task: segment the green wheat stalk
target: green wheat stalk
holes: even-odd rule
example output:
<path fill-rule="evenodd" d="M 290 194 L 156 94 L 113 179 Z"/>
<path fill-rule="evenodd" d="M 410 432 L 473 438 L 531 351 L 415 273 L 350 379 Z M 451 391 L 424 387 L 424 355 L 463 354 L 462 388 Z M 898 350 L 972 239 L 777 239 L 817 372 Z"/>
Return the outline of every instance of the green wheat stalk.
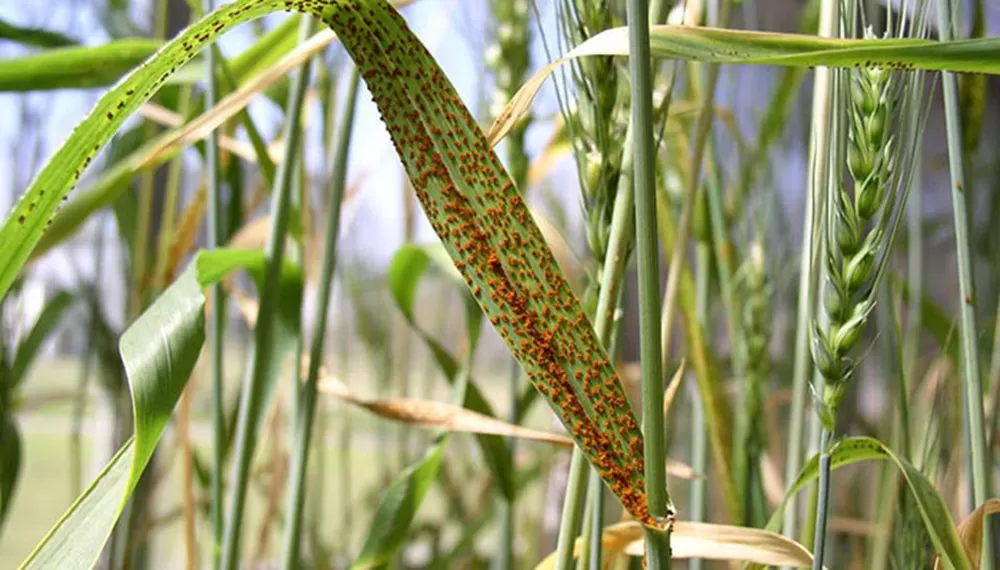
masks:
<path fill-rule="evenodd" d="M 910 187 L 911 170 L 921 133 L 918 110 L 923 88 L 923 74 L 897 71 L 886 67 L 873 66 L 838 71 L 837 76 L 844 94 L 847 130 L 846 167 L 850 180 L 850 190 L 844 182 L 828 198 L 825 226 L 826 252 L 825 260 L 826 278 L 822 295 L 822 315 L 812 325 L 812 353 L 816 368 L 823 380 L 822 389 L 815 390 L 816 408 L 821 424 L 819 504 L 816 515 L 815 569 L 822 569 L 829 494 L 830 458 L 829 450 L 835 434 L 836 414 L 860 360 L 855 352 L 876 303 L 878 287 L 887 265 L 892 245 Z M 887 11 L 888 32 L 882 37 L 924 34 L 925 13 L 918 8 L 917 16 L 912 22 L 900 18 L 897 29 L 893 29 L 893 12 Z M 863 32 L 865 39 L 878 39 L 869 26 Z M 848 11 L 847 21 L 852 21 L 853 11 Z"/>

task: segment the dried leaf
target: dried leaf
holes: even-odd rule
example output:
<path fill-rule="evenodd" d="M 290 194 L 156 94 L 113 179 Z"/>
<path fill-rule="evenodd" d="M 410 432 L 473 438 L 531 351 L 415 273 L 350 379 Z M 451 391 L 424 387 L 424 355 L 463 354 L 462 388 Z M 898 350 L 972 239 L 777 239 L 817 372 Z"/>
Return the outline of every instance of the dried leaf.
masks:
<path fill-rule="evenodd" d="M 203 184 L 198 189 L 194 197 L 183 210 L 180 221 L 177 225 L 173 243 L 170 249 L 166 271 L 165 282 L 172 282 L 183 257 L 194 248 L 199 228 L 203 219 L 207 204 L 207 193 L 206 188 Z"/>
<path fill-rule="evenodd" d="M 759 529 L 717 524 L 678 521 L 674 523 L 670 539 L 672 559 L 699 558 L 703 559 L 748 562 L 773 566 L 811 567 L 813 558 L 810 552 L 800 544 L 779 534 Z M 602 540 L 605 556 L 611 557 L 618 554 L 626 554 L 632 556 L 644 556 L 644 527 L 633 521 L 611 525 L 604 529 Z M 556 557 L 554 553 L 537 565 L 534 570 L 546 570 L 554 567 Z M 578 538 L 575 549 L 578 554 L 582 542 Z"/>
<path fill-rule="evenodd" d="M 161 125 L 175 128 L 180 127 L 185 123 L 182 115 L 154 103 L 147 103 L 138 111 L 141 115 L 150 120 Z M 258 157 L 250 143 L 238 140 L 226 135 L 220 135 L 219 140 L 220 147 L 250 163 L 256 163 Z M 279 163 L 283 155 L 280 151 L 278 142 L 274 142 L 269 146 L 268 153 L 273 163 Z"/>
<path fill-rule="evenodd" d="M 685 367 L 685 362 L 682 360 L 678 368 L 666 388 L 663 405 L 663 412 L 665 416 L 669 411 L 675 398 L 684 375 Z"/>
<path fill-rule="evenodd" d="M 435 401 L 406 398 L 365 399 L 353 394 L 342 381 L 327 373 L 321 380 L 319 386 L 320 392 L 364 408 L 380 417 L 426 428 L 440 428 L 448 431 L 494 435 L 551 443 L 563 447 L 570 448 L 573 444 L 572 439 L 563 435 L 536 430 L 515 425 L 448 403 Z"/>
<path fill-rule="evenodd" d="M 959 523 L 957 528 L 960 539 L 972 564 L 973 570 L 980 569 L 983 535 L 984 519 L 985 515 L 992 515 L 1000 511 L 1000 498 L 992 498 L 976 509 L 967 517 Z M 935 559 L 935 570 L 940 569 L 940 558 Z"/>

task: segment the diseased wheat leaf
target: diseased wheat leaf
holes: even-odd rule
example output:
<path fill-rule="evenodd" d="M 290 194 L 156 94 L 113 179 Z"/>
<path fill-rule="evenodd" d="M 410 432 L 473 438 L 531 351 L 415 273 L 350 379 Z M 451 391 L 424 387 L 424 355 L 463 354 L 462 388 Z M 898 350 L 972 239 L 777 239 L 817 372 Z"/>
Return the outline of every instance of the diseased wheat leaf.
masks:
<path fill-rule="evenodd" d="M 64 199 L 90 162 L 129 116 L 136 112 L 175 72 L 220 35 L 240 23 L 283 9 L 309 13 L 327 23 L 339 36 L 367 83 L 427 216 L 476 301 L 607 484 L 634 518 L 647 525 L 664 525 L 649 515 L 645 500 L 642 434 L 620 381 L 523 200 L 480 128 L 428 51 L 408 29 L 402 17 L 384 0 L 243 0 L 227 4 L 184 31 L 104 95 L 42 169 L 0 228 L 0 295 L 5 294 Z M 148 442 L 137 437 L 135 451 L 127 447 L 117 461 L 136 465 L 127 474 L 111 468 L 98 483 L 128 490 L 131 478 L 142 468 Z M 49 541 L 57 553 L 83 545 L 98 548 L 107 534 L 97 529 L 89 540 Z M 171 390 L 161 392 L 154 383 L 151 393 L 172 409 Z M 149 358 L 169 359 L 172 351 L 164 345 Z M 170 378 L 181 369 L 179 364 L 171 368 Z M 137 415 L 137 427 L 147 420 Z M 61 536 L 63 523 L 53 531 Z"/>

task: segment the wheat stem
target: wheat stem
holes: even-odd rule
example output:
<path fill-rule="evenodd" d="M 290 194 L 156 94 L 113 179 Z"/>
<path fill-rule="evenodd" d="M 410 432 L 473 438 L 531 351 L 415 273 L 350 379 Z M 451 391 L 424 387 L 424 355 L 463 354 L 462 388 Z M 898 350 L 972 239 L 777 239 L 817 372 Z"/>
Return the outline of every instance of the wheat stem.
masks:
<path fill-rule="evenodd" d="M 982 387 L 979 366 L 978 331 L 975 320 L 975 294 L 966 193 L 962 136 L 955 76 L 950 72 L 942 72 L 942 83 L 944 100 L 949 164 L 951 173 L 951 186 L 960 295 L 961 336 L 963 345 L 961 367 L 966 396 L 965 398 L 969 440 L 967 444 L 972 460 L 971 480 L 975 506 L 982 505 L 990 498 L 991 489 L 989 452 L 986 441 Z M 952 29 L 951 4 L 938 0 L 938 10 L 939 34 L 942 41 L 951 41 L 953 34 Z M 991 534 L 986 516 L 983 521 L 988 527 L 982 534 L 981 569 L 992 570 L 994 566 Z"/>

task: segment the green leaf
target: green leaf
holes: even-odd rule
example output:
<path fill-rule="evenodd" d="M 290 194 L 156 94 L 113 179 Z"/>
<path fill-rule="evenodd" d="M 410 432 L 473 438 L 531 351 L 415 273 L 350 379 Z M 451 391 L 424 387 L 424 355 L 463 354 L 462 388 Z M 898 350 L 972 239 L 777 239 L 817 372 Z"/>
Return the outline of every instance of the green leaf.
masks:
<path fill-rule="evenodd" d="M 664 525 L 650 516 L 646 505 L 641 431 L 618 376 L 521 196 L 475 120 L 427 50 L 408 29 L 403 18 L 384 0 L 320 0 L 308 3 L 289 3 L 284 0 L 239 0 L 225 5 L 182 32 L 104 95 L 51 158 L 15 206 L 0 231 L 0 294 L 5 294 L 66 195 L 101 148 L 129 117 L 202 48 L 234 26 L 280 9 L 307 10 L 341 33 L 340 39 L 362 73 L 427 216 L 484 313 L 607 484 L 634 518 L 648 525 Z"/>
<path fill-rule="evenodd" d="M 140 38 L 128 38 L 96 46 L 76 46 L 52 49 L 15 58 L 0 60 L 0 92 L 19 92 L 74 88 L 90 88 L 110 85 L 156 51 L 162 45 L 159 40 Z"/>
<path fill-rule="evenodd" d="M 447 258 L 433 254 L 434 248 L 406 244 L 399 249 L 391 262 L 389 272 L 389 286 L 394 299 L 409 323 L 427 344 L 440 368 L 455 388 L 458 398 L 465 407 L 481 413 L 490 413 L 489 406 L 475 387 L 469 375 L 469 367 L 480 337 L 481 327 L 481 312 L 466 292 L 463 296 L 466 307 L 468 354 L 465 366 L 459 366 L 443 347 L 414 321 L 413 305 L 419 285 L 429 266 L 434 263 L 454 280 L 454 270 Z M 449 434 L 445 431 L 439 434 L 420 460 L 410 466 L 393 480 L 374 517 L 360 554 L 352 566 L 355 570 L 383 567 L 392 559 L 405 542 L 409 529 L 430 486 L 436 480 Z M 503 440 L 496 436 L 479 435 L 477 438 L 492 469 L 505 469 L 495 473 L 501 486 L 508 485 L 513 488 L 512 470 Z M 503 457 L 507 462 L 501 465 L 495 465 L 497 457 Z"/>
<path fill-rule="evenodd" d="M 774 65 L 798 67 L 812 67 L 816 66 L 845 67 L 881 65 L 897 68 L 952 71 L 970 73 L 1000 74 L 1000 60 L 996 56 L 1000 43 L 1000 38 L 990 38 L 944 42 L 921 39 L 839 39 L 800 34 L 788 34 L 702 27 L 656 26 L 651 30 L 651 49 L 654 57 L 726 63 Z M 598 45 L 606 42 L 619 47 L 617 55 L 627 55 L 627 40 L 623 44 L 621 38 L 627 38 L 627 28 L 617 28 L 598 35 L 588 41 Z"/>
<path fill-rule="evenodd" d="M 837 442 L 831 450 L 831 469 L 835 470 L 843 466 L 862 461 L 875 460 L 888 460 L 894 463 L 906 481 L 914 499 L 935 549 L 945 567 L 955 570 L 971 570 L 971 564 L 966 554 L 949 511 L 943 500 L 932 484 L 918 469 L 879 440 L 868 437 L 850 437 Z M 780 531 L 785 505 L 803 488 L 819 476 L 819 455 L 812 457 L 803 468 L 767 525 L 767 530 Z"/>
<path fill-rule="evenodd" d="M 652 57 L 717 63 L 770 65 L 796 67 L 826 66 L 831 67 L 882 66 L 904 69 L 943 70 L 968 73 L 1000 74 L 1000 59 L 996 55 L 1000 48 L 1000 37 L 943 42 L 921 39 L 853 39 L 828 38 L 801 34 L 791 34 L 719 28 L 661 25 L 650 28 L 650 47 Z M 528 112 L 531 102 L 548 76 L 563 63 L 574 58 L 599 55 L 629 56 L 628 27 L 618 27 L 601 32 L 577 46 L 563 57 L 549 64 L 529 79 L 511 100 L 490 129 L 489 139 L 493 141 L 501 140 L 513 125 Z"/>
<path fill-rule="evenodd" d="M 450 383 L 454 384 L 459 380 L 460 366 L 454 357 L 425 329 L 416 320 L 413 308 L 415 298 L 419 285 L 430 266 L 434 264 L 462 288 L 467 310 L 466 315 L 469 346 L 474 346 L 478 339 L 478 324 L 481 314 L 478 306 L 469 303 L 469 296 L 459 275 L 441 246 L 422 246 L 407 244 L 397 250 L 389 266 L 389 290 L 408 323 L 428 347 L 436 363 Z M 514 491 L 513 470 L 505 442 L 499 436 L 477 435 L 477 440 L 491 473 L 504 496 L 510 498 Z M 470 378 L 462 406 L 469 410 L 496 418 L 491 406 L 479 390 L 474 380 Z"/>
<path fill-rule="evenodd" d="M 11 378 L 12 384 L 15 388 L 23 381 L 41 346 L 61 321 L 67 309 L 73 305 L 74 297 L 65 291 L 60 291 L 49 300 L 36 321 L 26 336 L 18 343 L 12 365 L 11 372 Z"/>
<path fill-rule="evenodd" d="M 22 456 L 21 438 L 13 419 L 8 413 L 0 418 L 0 531 L 2 531 L 6 518 L 10 511 L 20 472 Z"/>
<path fill-rule="evenodd" d="M 41 28 L 23 27 L 12 24 L 3 19 L 0 19 L 0 40 L 7 40 L 30 46 L 46 48 L 63 47 L 70 46 L 78 44 L 78 41 L 60 33 L 47 30 Z"/>
<path fill-rule="evenodd" d="M 119 348 L 131 390 L 135 432 L 95 480 L 48 533 L 25 562 L 22 568 L 90 569 L 96 561 L 129 496 L 134 489 L 158 442 L 196 362 L 204 341 L 204 288 L 238 269 L 248 269 L 252 275 L 263 275 L 266 259 L 264 252 L 245 250 L 200 251 L 183 274 L 165 290 L 122 336 Z M 297 267 L 287 263 L 282 272 L 283 295 L 293 299 L 301 295 L 302 277 Z M 298 303 L 287 303 L 280 308 L 285 323 L 298 319 Z M 276 352 L 275 366 L 279 367 L 291 351 L 281 354 Z"/>
<path fill-rule="evenodd" d="M 378 568 L 387 564 L 404 543 L 410 525 L 427 491 L 435 479 L 442 460 L 445 445 L 448 438 L 446 433 L 441 433 L 422 458 L 394 479 L 376 513 L 361 552 L 351 567 L 354 570 Z"/>

